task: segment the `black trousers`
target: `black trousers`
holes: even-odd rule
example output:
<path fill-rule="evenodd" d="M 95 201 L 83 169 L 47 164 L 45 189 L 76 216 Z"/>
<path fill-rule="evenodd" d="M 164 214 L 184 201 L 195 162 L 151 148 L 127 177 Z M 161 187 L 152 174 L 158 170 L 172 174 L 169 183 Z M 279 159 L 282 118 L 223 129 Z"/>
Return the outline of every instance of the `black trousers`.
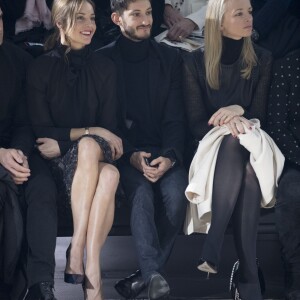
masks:
<path fill-rule="evenodd" d="M 27 269 L 28 285 L 29 287 L 41 281 L 47 281 L 54 282 L 55 259 L 54 255 L 56 243 L 57 229 L 57 203 L 56 205 L 57 193 L 56 186 L 50 170 L 48 167 L 47 162 L 36 153 L 34 153 L 29 160 L 29 164 L 31 171 L 31 175 L 29 180 L 24 187 L 25 191 L 25 199 L 27 208 L 26 219 L 26 234 L 28 246 L 27 261 Z"/>
<path fill-rule="evenodd" d="M 280 181 L 278 190 L 276 207 L 275 207 L 277 227 L 279 232 L 279 237 L 282 248 L 282 257 L 284 262 L 286 283 L 287 291 L 300 290 L 300 170 L 290 166 L 285 168 L 285 169 Z"/>

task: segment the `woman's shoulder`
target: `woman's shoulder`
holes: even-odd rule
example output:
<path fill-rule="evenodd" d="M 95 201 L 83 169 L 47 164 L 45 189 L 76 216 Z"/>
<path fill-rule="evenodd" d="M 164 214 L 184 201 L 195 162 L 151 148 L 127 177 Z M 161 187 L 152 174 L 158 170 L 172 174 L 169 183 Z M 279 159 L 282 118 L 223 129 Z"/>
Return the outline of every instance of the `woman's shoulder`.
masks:
<path fill-rule="evenodd" d="M 92 62 L 97 64 L 101 66 L 101 68 L 105 68 L 105 67 L 109 68 L 114 66 L 114 62 L 110 58 L 98 51 L 93 51 L 92 54 L 91 59 L 92 57 Z"/>
<path fill-rule="evenodd" d="M 294 50 L 290 52 L 281 58 L 276 59 L 274 63 L 274 64 L 278 64 L 287 65 L 287 64 L 293 66 L 297 65 L 298 69 L 299 68 L 300 60 L 300 48 L 295 50 Z"/>
<path fill-rule="evenodd" d="M 192 70 L 192 69 L 196 70 L 197 68 L 202 69 L 204 68 L 204 53 L 201 49 L 191 52 L 186 52 L 182 55 L 184 64 L 190 69 Z"/>
<path fill-rule="evenodd" d="M 39 56 L 32 61 L 29 66 L 28 71 L 28 75 L 29 79 L 32 78 L 38 78 L 43 79 L 41 78 L 46 78 L 48 73 L 50 75 L 53 64 L 54 65 L 59 61 L 61 60 L 61 56 L 57 51 L 56 49 L 53 49 Z"/>
<path fill-rule="evenodd" d="M 46 52 L 34 59 L 31 65 L 33 69 L 34 68 L 41 68 L 50 64 L 58 60 L 59 59 L 61 59 L 61 56 L 57 50 L 58 49 L 53 49 L 51 50 Z"/>

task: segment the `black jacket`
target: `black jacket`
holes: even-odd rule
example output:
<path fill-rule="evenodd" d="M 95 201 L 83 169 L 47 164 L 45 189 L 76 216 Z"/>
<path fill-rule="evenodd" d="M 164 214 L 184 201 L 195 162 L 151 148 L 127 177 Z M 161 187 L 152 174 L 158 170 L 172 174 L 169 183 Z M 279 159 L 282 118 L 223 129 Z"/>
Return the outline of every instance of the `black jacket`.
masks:
<path fill-rule="evenodd" d="M 149 84 L 150 98 L 152 113 L 155 117 L 153 121 L 153 126 L 157 126 L 157 130 L 160 132 L 161 140 L 161 156 L 171 150 L 175 151 L 177 158 L 182 162 L 182 155 L 184 147 L 184 109 L 182 97 L 181 70 L 181 58 L 178 51 L 157 43 L 151 39 L 150 43 Z M 122 136 L 124 148 L 124 153 L 134 151 L 136 146 L 131 144 L 126 139 L 128 132 L 126 125 L 126 89 L 123 78 L 123 63 L 117 40 L 105 47 L 97 51 L 108 57 L 115 62 L 118 71 L 117 86 L 117 94 L 119 102 L 118 117 L 119 128 Z"/>

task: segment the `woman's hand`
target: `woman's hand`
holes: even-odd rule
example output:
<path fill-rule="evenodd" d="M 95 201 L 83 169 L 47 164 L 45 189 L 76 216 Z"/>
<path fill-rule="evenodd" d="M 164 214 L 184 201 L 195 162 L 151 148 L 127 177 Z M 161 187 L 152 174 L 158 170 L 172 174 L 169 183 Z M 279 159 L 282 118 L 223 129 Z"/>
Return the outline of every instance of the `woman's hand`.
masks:
<path fill-rule="evenodd" d="M 228 123 L 230 121 L 236 116 L 241 116 L 244 114 L 244 110 L 241 106 L 237 105 L 231 105 L 229 106 L 220 108 L 219 110 L 212 115 L 208 122 L 209 125 L 217 126 L 221 126 Z"/>
<path fill-rule="evenodd" d="M 251 125 L 252 127 L 253 125 L 250 121 L 243 117 L 235 116 L 229 122 L 225 124 L 231 132 L 232 136 L 236 137 L 240 134 L 244 134 L 245 133 L 244 126 L 245 124 L 246 128 L 251 129 Z"/>
<path fill-rule="evenodd" d="M 122 139 L 108 130 L 100 127 L 93 127 L 91 128 L 90 129 L 90 133 L 93 134 L 97 135 L 101 137 L 107 141 L 111 147 L 112 155 L 113 160 L 116 160 L 122 156 L 123 152 L 123 150 Z"/>
<path fill-rule="evenodd" d="M 40 152 L 41 156 L 46 159 L 52 159 L 60 156 L 61 154 L 59 146 L 57 141 L 53 139 L 49 138 L 38 138 L 36 141 L 38 145 L 37 147 Z"/>

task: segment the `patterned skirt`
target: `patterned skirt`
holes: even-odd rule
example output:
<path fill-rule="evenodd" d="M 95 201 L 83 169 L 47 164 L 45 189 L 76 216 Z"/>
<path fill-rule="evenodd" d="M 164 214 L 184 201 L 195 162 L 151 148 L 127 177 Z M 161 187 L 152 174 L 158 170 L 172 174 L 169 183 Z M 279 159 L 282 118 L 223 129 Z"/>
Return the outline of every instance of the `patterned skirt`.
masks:
<path fill-rule="evenodd" d="M 63 179 L 65 189 L 67 194 L 70 202 L 71 196 L 71 189 L 74 175 L 77 167 L 78 155 L 78 145 L 81 139 L 87 137 L 93 138 L 99 145 L 103 152 L 104 158 L 104 162 L 113 163 L 111 148 L 106 140 L 96 135 L 84 135 L 72 144 L 72 145 L 65 155 L 51 160 L 51 166 L 55 177 L 57 181 Z"/>

